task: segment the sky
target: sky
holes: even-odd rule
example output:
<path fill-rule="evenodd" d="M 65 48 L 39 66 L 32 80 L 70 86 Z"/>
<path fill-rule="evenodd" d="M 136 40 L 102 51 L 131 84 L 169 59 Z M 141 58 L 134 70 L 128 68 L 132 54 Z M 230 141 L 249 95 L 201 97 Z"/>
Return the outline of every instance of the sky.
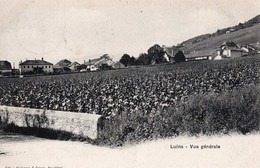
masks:
<path fill-rule="evenodd" d="M 96 58 L 104 54 L 109 54 L 115 61 L 120 59 L 123 54 L 126 53 L 137 58 L 140 53 L 145 53 L 149 48 L 155 44 L 170 46 L 175 45 L 195 36 L 207 33 L 213 33 L 218 29 L 236 25 L 236 24 L 245 22 L 260 13 L 260 0 L 157 0 L 70 0 L 0 0 L 0 60 L 7 60 L 17 67 L 19 62 L 28 59 L 43 59 L 54 64 L 63 59 L 67 59 L 81 63 L 85 60 Z"/>

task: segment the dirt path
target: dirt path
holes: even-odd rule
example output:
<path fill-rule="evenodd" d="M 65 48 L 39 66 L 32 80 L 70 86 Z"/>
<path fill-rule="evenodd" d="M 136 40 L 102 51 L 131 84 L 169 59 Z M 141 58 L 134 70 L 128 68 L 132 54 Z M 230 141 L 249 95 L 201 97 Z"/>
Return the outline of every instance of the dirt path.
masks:
<path fill-rule="evenodd" d="M 245 136 L 241 135 L 237 135 L 217 137 L 202 137 L 198 138 L 194 137 L 181 137 L 164 140 L 159 140 L 152 142 L 147 142 L 143 144 L 113 149 L 105 147 L 99 147 L 81 142 L 60 141 L 43 139 L 30 136 L 17 135 L 13 134 L 8 134 L 1 132 L 0 135 L 0 168 L 8 168 L 9 165 L 11 168 L 26 167 L 33 168 L 40 167 L 58 167 L 69 168 L 108 167 L 123 168 L 127 167 L 132 168 L 137 168 L 180 167 L 190 167 L 194 168 L 198 167 L 209 168 L 226 167 L 233 168 L 242 168 L 246 167 L 255 168 L 260 168 L 260 162 L 259 157 L 260 151 L 260 134 L 254 134 Z M 219 148 L 201 149 L 201 145 L 215 145 L 215 147 L 221 146 Z M 194 147 L 198 146 L 200 148 L 191 148 L 191 144 Z"/>

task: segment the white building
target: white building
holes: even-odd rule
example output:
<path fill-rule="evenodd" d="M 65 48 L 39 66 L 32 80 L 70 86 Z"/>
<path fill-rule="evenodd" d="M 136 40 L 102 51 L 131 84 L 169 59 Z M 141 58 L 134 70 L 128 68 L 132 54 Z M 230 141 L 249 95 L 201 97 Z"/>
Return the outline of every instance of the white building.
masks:
<path fill-rule="evenodd" d="M 70 71 L 74 71 L 72 72 L 77 71 L 78 71 L 78 66 L 79 66 L 81 65 L 77 62 L 73 62 L 67 66 L 72 70 Z"/>
<path fill-rule="evenodd" d="M 217 56 L 213 59 L 216 60 L 222 60 L 222 57 L 220 53 L 220 50 L 217 50 Z"/>
<path fill-rule="evenodd" d="M 94 71 L 102 69 L 105 64 L 106 68 L 109 67 L 111 67 L 111 69 L 114 63 L 115 62 L 111 60 L 113 59 L 108 55 L 106 54 L 100 57 L 100 58 L 89 60 L 88 62 L 84 62 L 84 64 L 88 67 L 86 68 L 90 71 Z"/>
<path fill-rule="evenodd" d="M 26 74 L 30 73 L 35 74 L 41 74 L 46 73 L 44 74 L 53 73 L 53 64 L 46 61 L 42 59 L 43 60 L 27 60 L 23 62 L 22 62 L 18 65 L 20 65 L 20 70 L 21 74 Z"/>

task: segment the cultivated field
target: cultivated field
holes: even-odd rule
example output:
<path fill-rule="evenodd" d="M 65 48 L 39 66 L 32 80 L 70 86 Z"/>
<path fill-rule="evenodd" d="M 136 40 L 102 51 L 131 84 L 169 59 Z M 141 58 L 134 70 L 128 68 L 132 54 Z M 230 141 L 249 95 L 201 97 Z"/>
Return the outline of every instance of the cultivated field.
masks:
<path fill-rule="evenodd" d="M 245 133 L 259 129 L 259 78 L 260 56 L 253 56 L 242 58 L 218 61 L 210 61 L 192 62 L 169 65 L 136 67 L 122 70 L 116 70 L 62 75 L 31 77 L 19 79 L 0 79 L 0 104 L 3 105 L 48 109 L 100 114 L 106 118 L 104 122 L 104 131 L 100 143 L 120 145 L 127 141 L 131 142 L 177 135 L 185 133 L 194 134 L 201 134 L 228 133 L 234 131 Z"/>

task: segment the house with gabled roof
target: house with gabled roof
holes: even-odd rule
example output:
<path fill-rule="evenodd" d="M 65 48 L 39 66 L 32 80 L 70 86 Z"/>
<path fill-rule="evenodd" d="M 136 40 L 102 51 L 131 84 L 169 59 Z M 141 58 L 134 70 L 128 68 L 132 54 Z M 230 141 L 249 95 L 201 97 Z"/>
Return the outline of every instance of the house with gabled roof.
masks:
<path fill-rule="evenodd" d="M 53 66 L 54 72 L 57 73 L 66 73 L 71 72 L 71 69 L 68 67 L 71 63 L 72 62 L 66 59 L 63 59 L 61 60 Z"/>
<path fill-rule="evenodd" d="M 11 75 L 12 71 L 11 63 L 5 60 L 4 61 L 0 61 L 0 76 L 6 76 Z"/>
<path fill-rule="evenodd" d="M 58 63 L 55 64 L 53 68 L 54 68 L 54 72 L 57 73 L 66 73 L 78 71 L 78 66 L 79 66 L 81 65 L 77 62 L 70 62 L 72 61 L 65 59 L 60 60 Z"/>
<path fill-rule="evenodd" d="M 172 63 L 179 62 L 178 58 L 183 58 L 183 61 L 185 61 L 185 57 L 183 51 L 182 51 L 177 47 L 173 46 L 171 47 L 167 47 L 163 45 L 162 48 L 163 46 L 164 54 L 164 58 L 170 63 Z"/>
<path fill-rule="evenodd" d="M 220 47 L 220 55 L 221 55 L 228 58 L 235 58 L 247 55 L 249 53 L 245 51 L 238 46 L 238 45 L 231 41 L 226 41 L 228 42 L 224 42 Z"/>
<path fill-rule="evenodd" d="M 76 62 L 70 62 L 72 63 L 67 66 L 71 69 L 72 72 L 78 71 L 78 67 L 81 65 L 79 63 L 75 61 Z"/>
<path fill-rule="evenodd" d="M 214 55 L 216 54 L 216 50 L 214 49 L 206 49 L 208 50 L 204 50 L 194 51 L 186 55 L 186 61 L 194 61 L 207 60 L 211 60 Z"/>
<path fill-rule="evenodd" d="M 40 60 L 27 60 L 23 62 L 22 62 L 19 64 L 20 68 L 20 72 L 23 74 L 29 74 L 27 73 L 38 74 L 42 74 L 47 73 L 45 74 L 52 73 L 53 73 L 53 64 L 49 62 L 45 61 L 43 58 Z"/>
<path fill-rule="evenodd" d="M 241 49 L 248 55 L 254 55 L 258 53 L 260 53 L 260 47 L 259 49 L 260 44 L 257 49 L 257 43 L 255 44 L 250 44 L 241 46 Z"/>
<path fill-rule="evenodd" d="M 91 71 L 95 71 L 99 69 L 109 69 L 113 67 L 111 66 L 115 63 L 114 62 L 111 57 L 107 54 L 102 55 L 100 58 L 93 59 L 89 59 L 89 61 L 88 62 L 84 62 L 84 63 L 87 67 L 87 69 Z"/>

